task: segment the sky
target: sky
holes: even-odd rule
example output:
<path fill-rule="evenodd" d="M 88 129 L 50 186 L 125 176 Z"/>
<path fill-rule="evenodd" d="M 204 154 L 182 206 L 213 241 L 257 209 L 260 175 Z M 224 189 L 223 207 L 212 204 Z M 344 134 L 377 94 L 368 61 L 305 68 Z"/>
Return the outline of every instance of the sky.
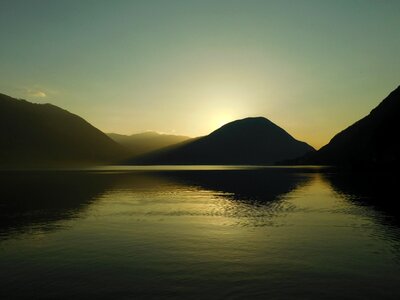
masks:
<path fill-rule="evenodd" d="M 166 0 L 120 1 L 0 0 L 0 93 L 38 103 L 51 103 L 81 116 L 103 131 L 130 134 L 148 130 L 192 136 L 205 135 L 227 122 L 251 116 L 264 116 L 283 128 L 296 138 L 307 142 L 317 148 L 327 143 L 334 135 L 365 115 L 400 84 L 400 1 L 314 0 L 273 1 L 243 0 Z"/>

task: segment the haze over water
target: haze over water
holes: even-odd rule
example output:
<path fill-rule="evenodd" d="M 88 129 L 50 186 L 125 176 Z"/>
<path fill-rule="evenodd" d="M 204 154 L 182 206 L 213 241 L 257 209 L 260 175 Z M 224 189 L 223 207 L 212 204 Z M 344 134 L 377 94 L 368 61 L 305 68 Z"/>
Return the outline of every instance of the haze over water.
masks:
<path fill-rule="evenodd" d="M 13 298 L 97 298 L 166 298 L 293 299 L 398 299 L 400 295 L 400 232 L 397 219 L 391 214 L 392 207 L 381 206 L 388 200 L 384 187 L 391 184 L 386 174 L 364 175 L 340 175 L 329 169 L 309 168 L 204 167 L 198 169 L 186 168 L 101 168 L 83 171 L 15 172 L 1 173 L 2 188 L 0 199 L 0 297 L 4 299 Z"/>

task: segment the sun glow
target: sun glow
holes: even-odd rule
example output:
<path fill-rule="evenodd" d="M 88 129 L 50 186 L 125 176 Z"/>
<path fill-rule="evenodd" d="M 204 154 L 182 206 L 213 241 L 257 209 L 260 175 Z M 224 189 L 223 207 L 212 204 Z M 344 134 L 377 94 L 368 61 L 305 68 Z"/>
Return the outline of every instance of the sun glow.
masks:
<path fill-rule="evenodd" d="M 229 84 L 221 82 L 219 88 L 208 89 L 202 96 L 200 102 L 203 103 L 207 117 L 206 125 L 209 133 L 228 123 L 241 118 L 243 114 L 247 115 L 248 109 L 246 99 L 252 98 L 252 95 L 246 91 L 248 90 L 239 84 Z"/>
<path fill-rule="evenodd" d="M 235 120 L 235 118 L 232 114 L 226 113 L 220 113 L 210 118 L 209 125 L 210 123 L 209 127 L 213 129 L 212 130 L 218 129 L 219 128 L 227 123 L 231 122 L 231 121 Z"/>

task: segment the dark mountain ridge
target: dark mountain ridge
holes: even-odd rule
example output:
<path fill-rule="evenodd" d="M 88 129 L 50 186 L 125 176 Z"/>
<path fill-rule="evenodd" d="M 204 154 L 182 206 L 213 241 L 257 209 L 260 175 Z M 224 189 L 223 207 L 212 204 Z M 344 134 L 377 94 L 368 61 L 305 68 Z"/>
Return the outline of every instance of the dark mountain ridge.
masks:
<path fill-rule="evenodd" d="M 129 160 L 128 163 L 135 164 L 248 164 L 252 165 L 257 164 L 270 164 L 280 160 L 292 158 L 314 150 L 311 146 L 295 139 L 284 130 L 267 119 L 263 117 L 252 117 L 230 122 L 206 136 L 171 147 L 154 152 L 135 159 Z"/>
<path fill-rule="evenodd" d="M 375 108 L 366 116 L 333 137 L 329 143 L 316 152 L 309 154 L 288 163 L 303 164 L 331 165 L 353 167 L 378 167 L 399 165 L 400 159 L 400 144 L 398 141 L 397 125 L 400 119 L 400 86 L 393 91 Z"/>
<path fill-rule="evenodd" d="M 34 166 L 61 165 L 103 163 L 108 163 L 118 161 L 127 155 L 125 149 L 112 140 L 99 130 L 80 117 L 56 106 L 49 104 L 36 104 L 23 100 L 16 99 L 0 93 L 0 166 Z"/>

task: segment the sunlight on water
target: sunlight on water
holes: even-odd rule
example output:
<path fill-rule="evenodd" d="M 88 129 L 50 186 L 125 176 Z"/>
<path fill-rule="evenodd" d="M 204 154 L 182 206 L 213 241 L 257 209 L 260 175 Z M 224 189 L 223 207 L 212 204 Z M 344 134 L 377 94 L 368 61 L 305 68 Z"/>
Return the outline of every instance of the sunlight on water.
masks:
<path fill-rule="evenodd" d="M 264 166 L 260 166 L 232 165 L 112 165 L 108 166 L 101 166 L 91 167 L 87 170 L 104 171 L 154 171 L 167 170 L 171 171 L 184 170 L 230 170 L 251 169 L 264 168 Z"/>
<path fill-rule="evenodd" d="M 44 295 L 49 298 L 92 297 L 127 297 L 168 298 L 182 297 L 201 298 L 299 298 L 316 299 L 359 298 L 396 298 L 400 296 L 400 263 L 399 258 L 400 232 L 396 224 L 386 212 L 356 200 L 359 194 L 341 189 L 338 179 L 314 170 L 278 169 L 192 170 L 173 172 L 78 172 L 46 174 L 17 174 L 2 176 L 4 182 L 0 234 L 0 262 L 1 296 L 8 298 L 12 296 Z M 39 185 L 26 185 L 25 181 L 42 183 Z M 26 192 L 17 190 L 24 183 Z"/>

